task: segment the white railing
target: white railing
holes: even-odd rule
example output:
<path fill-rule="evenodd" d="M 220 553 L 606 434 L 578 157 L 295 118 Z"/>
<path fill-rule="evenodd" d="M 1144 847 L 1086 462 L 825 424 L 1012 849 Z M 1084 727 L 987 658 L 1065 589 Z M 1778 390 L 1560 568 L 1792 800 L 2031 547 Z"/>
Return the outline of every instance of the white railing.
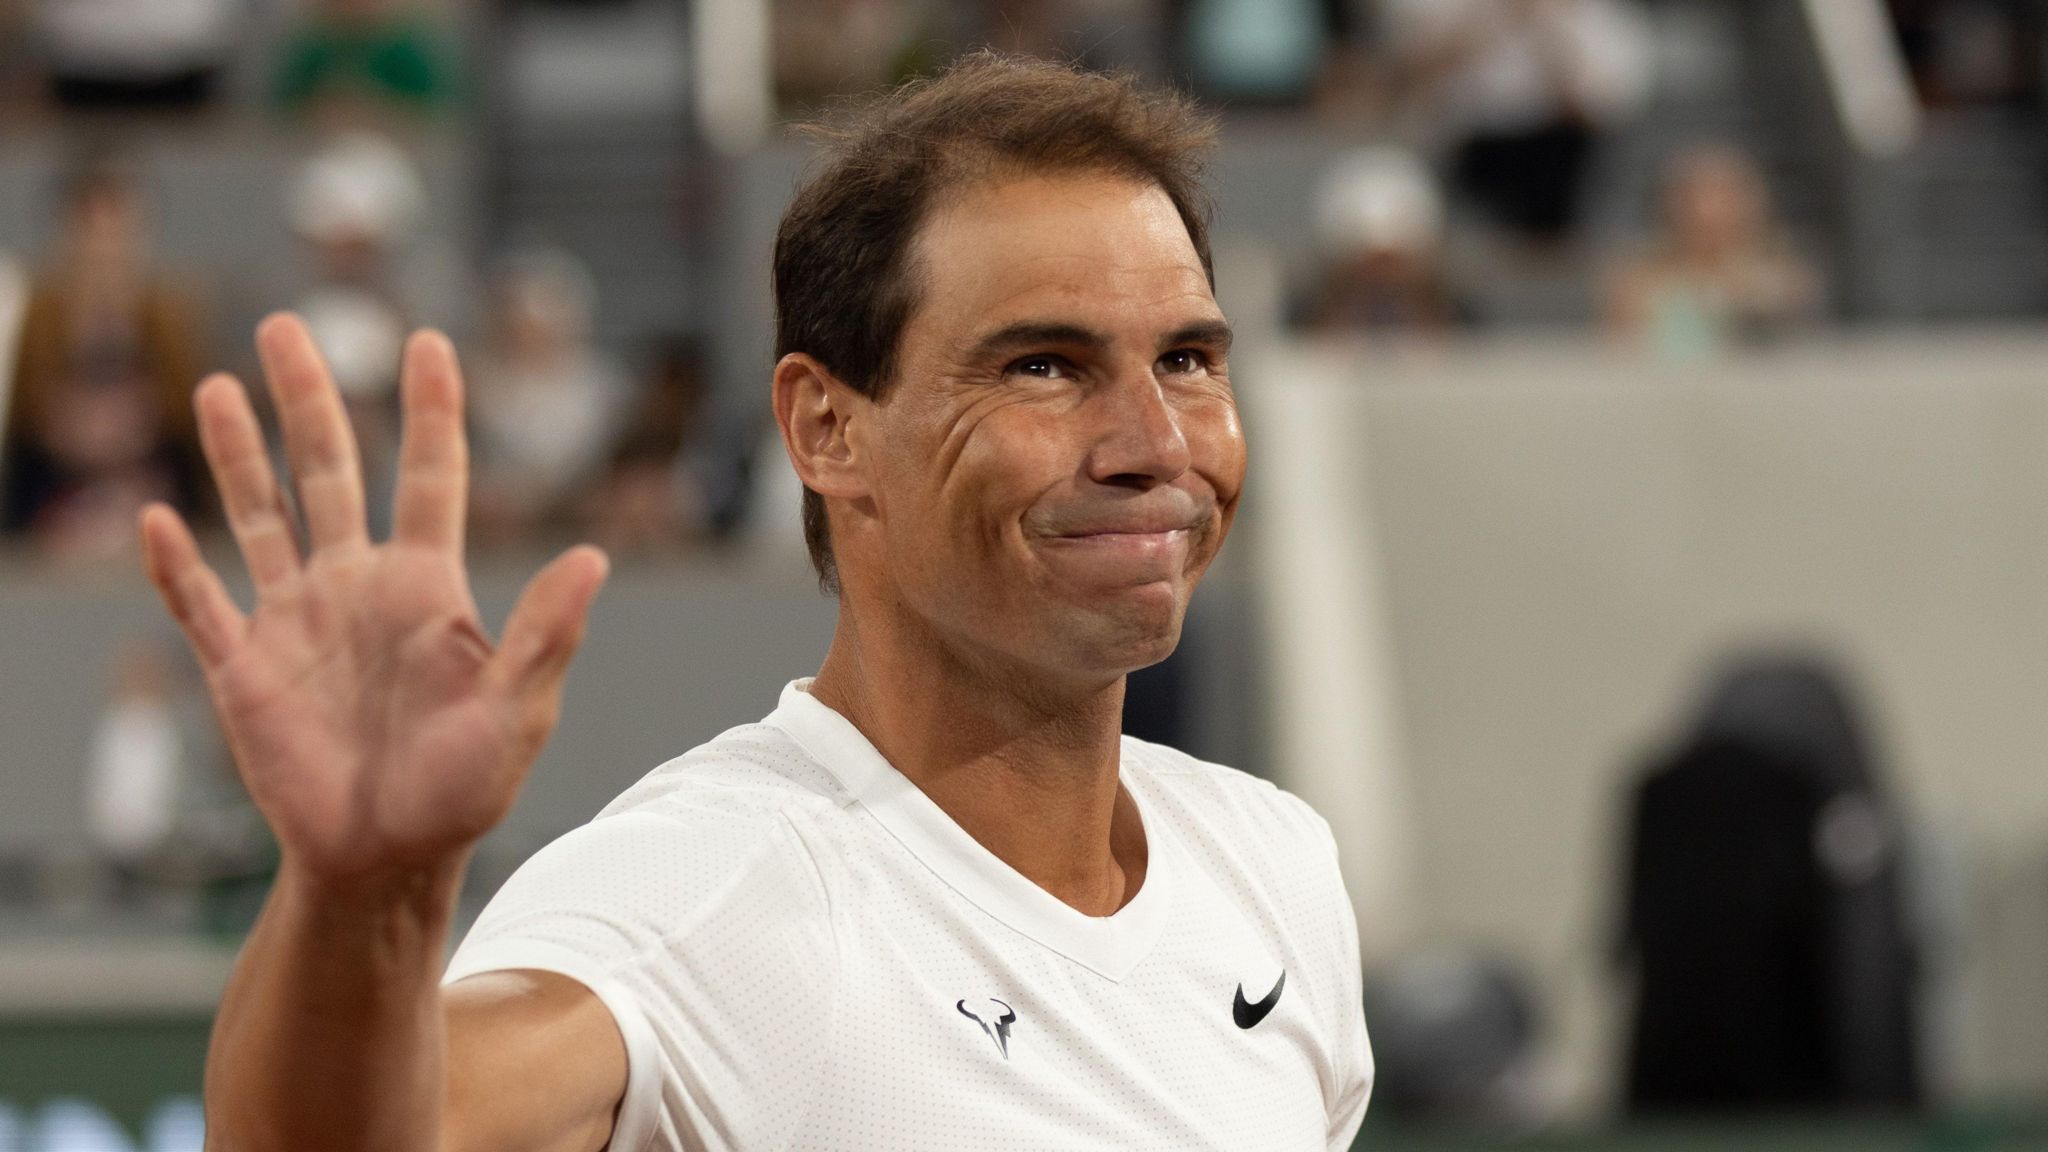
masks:
<path fill-rule="evenodd" d="M 1875 158 L 1890 158 L 1907 152 L 1918 139 L 1923 117 L 1896 34 L 1882 0 L 1801 0 L 1801 6 L 1816 44 L 1835 110 L 1847 138 L 1858 151 Z"/>

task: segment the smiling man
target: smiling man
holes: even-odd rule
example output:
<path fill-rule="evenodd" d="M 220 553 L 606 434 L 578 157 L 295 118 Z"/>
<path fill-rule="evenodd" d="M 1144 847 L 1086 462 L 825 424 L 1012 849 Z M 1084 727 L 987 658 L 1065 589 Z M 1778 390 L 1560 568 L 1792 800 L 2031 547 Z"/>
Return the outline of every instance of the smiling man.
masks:
<path fill-rule="evenodd" d="M 1262 781 L 1119 735 L 1125 675 L 1172 652 L 1193 590 L 1228 532 L 1246 465 L 1228 373 L 1230 330 L 1214 300 L 1198 170 L 1212 130 L 1186 103 L 1115 79 L 983 55 L 874 103 L 838 132 L 785 218 L 774 257 L 780 343 L 773 408 L 806 498 L 806 535 L 841 616 L 821 672 L 786 688 L 779 707 L 660 768 L 519 870 L 440 969 L 467 853 L 507 809 L 554 720 L 561 682 L 604 570 L 601 556 L 577 548 L 536 577 L 494 649 L 478 627 L 460 562 L 466 468 L 459 380 L 446 340 L 423 334 L 407 350 L 405 438 L 392 541 L 367 541 L 357 456 L 338 400 L 300 324 L 278 317 L 258 332 L 313 545 L 301 556 L 241 385 L 216 377 L 197 396 L 207 450 L 259 595 L 253 615 L 236 609 L 172 512 L 154 508 L 143 523 L 150 572 L 199 653 L 244 777 L 284 846 L 281 876 L 220 1010 L 207 1082 L 214 1149 L 538 1152 L 611 1150 L 1340 1149 L 1350 1146 L 1370 1090 L 1355 929 L 1327 827 L 1304 804 Z"/>

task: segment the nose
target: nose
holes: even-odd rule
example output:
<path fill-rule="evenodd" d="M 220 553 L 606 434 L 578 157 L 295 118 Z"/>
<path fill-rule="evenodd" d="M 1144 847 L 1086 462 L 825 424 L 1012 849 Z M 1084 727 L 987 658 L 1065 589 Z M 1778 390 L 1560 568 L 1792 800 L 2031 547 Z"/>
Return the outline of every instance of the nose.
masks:
<path fill-rule="evenodd" d="M 1182 425 L 1182 414 L 1174 405 L 1156 375 L 1148 371 L 1127 373 L 1098 392 L 1089 406 L 1099 431 L 1087 460 L 1089 478 L 1099 483 L 1144 490 L 1173 482 L 1191 467 L 1190 447 Z"/>

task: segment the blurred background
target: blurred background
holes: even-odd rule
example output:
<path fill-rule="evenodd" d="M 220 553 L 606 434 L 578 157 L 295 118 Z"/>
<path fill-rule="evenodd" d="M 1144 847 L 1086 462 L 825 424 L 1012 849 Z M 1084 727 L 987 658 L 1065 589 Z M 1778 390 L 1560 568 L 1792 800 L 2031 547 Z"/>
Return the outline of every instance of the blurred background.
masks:
<path fill-rule="evenodd" d="M 206 368 L 253 374 L 252 323 L 279 306 L 306 314 L 345 388 L 375 483 L 389 484 L 397 348 L 408 327 L 432 323 L 457 337 L 473 381 L 475 576 L 490 619 L 549 549 L 587 537 L 617 558 L 555 742 L 471 874 L 470 913 L 522 859 L 668 756 L 771 709 L 782 682 L 816 669 L 834 618 L 802 558 L 796 488 L 769 421 L 769 241 L 809 153 L 787 125 L 984 45 L 1135 71 L 1200 93 L 1224 126 L 1213 173 L 1219 294 L 1241 335 L 1234 373 L 1254 447 L 1251 497 L 1173 660 L 1133 678 L 1128 729 L 1287 784 L 1330 818 L 1359 912 L 1379 1082 L 1362 1149 L 2048 1149 L 2048 751 L 2048 7 L 2035 0 L 0 0 L 0 1152 L 197 1152 L 200 1059 L 212 1007 L 274 865 L 274 848 L 234 781 L 195 673 L 137 571 L 131 521 L 144 500 L 169 499 L 210 531 L 217 564 L 236 569 L 198 465 L 187 394 Z"/>

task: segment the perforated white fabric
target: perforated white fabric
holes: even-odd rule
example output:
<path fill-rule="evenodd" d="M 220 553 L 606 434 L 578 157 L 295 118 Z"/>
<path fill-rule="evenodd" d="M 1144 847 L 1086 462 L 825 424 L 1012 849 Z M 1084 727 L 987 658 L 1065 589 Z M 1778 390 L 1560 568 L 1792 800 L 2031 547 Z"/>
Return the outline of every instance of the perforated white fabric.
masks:
<path fill-rule="evenodd" d="M 1299 1150 L 1348 1148 L 1364 1114 L 1373 1074 L 1361 1009 L 1356 931 L 1327 826 L 1303 802 L 1255 778 L 1127 737 L 1121 775 L 1139 807 L 1151 852 L 1141 892 L 1113 917 L 1089 918 L 1046 894 L 969 838 L 842 718 L 794 683 L 765 722 L 731 730 L 651 773 L 588 823 L 541 851 L 506 883 L 456 952 L 447 980 L 510 967 L 556 971 L 592 987 L 618 1019 L 631 1070 L 612 1151 L 1003 1152 L 1010 1150 Z M 1235 999 L 1264 1000 L 1285 973 L 1271 1012 L 1246 1029 L 1233 1018 Z"/>

